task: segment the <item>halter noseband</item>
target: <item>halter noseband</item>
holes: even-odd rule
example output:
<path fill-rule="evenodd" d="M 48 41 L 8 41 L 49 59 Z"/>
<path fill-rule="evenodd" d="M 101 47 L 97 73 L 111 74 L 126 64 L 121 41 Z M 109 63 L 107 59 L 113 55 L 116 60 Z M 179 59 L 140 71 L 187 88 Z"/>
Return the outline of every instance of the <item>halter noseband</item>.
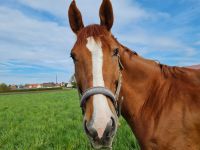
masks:
<path fill-rule="evenodd" d="M 93 87 L 86 90 L 82 96 L 81 101 L 80 107 L 83 107 L 89 97 L 97 94 L 102 94 L 110 98 L 110 99 L 115 106 L 115 97 L 112 92 L 108 89 L 104 87 L 98 86 L 97 87 Z"/>
<path fill-rule="evenodd" d="M 115 107 L 115 110 L 118 116 L 118 118 L 121 114 L 121 104 L 123 99 L 122 98 L 120 102 L 118 102 L 120 90 L 121 90 L 122 79 L 122 75 L 121 71 L 123 68 L 123 66 L 120 60 L 120 56 L 118 55 L 119 70 L 119 76 L 118 83 L 115 94 L 110 90 L 104 87 L 99 86 L 90 88 L 88 89 L 82 94 L 81 93 L 79 89 L 79 87 L 77 87 L 80 100 L 80 106 L 82 109 L 83 113 L 84 113 L 83 109 L 89 97 L 93 96 L 97 94 L 102 94 L 107 97 L 110 98 L 111 102 L 112 102 L 114 107 Z"/>

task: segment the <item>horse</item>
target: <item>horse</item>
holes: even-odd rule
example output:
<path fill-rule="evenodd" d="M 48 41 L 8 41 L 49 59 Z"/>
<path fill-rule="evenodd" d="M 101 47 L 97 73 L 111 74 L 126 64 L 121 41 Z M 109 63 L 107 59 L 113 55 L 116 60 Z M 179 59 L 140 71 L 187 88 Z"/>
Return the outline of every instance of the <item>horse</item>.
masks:
<path fill-rule="evenodd" d="M 128 123 L 137 139 L 142 150 L 200 150 L 200 70 L 196 70 L 182 67 L 164 65 L 152 60 L 145 59 L 119 42 L 112 34 L 111 30 L 114 20 L 112 5 L 110 0 L 103 0 L 99 10 L 100 24 L 95 24 L 84 26 L 81 13 L 77 7 L 75 0 L 73 0 L 68 10 L 68 14 L 70 26 L 77 38 L 75 43 L 71 51 L 71 56 L 75 66 L 75 77 L 81 101 L 81 106 L 83 113 L 83 124 L 85 132 L 89 139 L 93 148 L 97 149 L 112 147 L 112 142 L 116 134 L 118 126 L 118 118 L 121 114 Z"/>

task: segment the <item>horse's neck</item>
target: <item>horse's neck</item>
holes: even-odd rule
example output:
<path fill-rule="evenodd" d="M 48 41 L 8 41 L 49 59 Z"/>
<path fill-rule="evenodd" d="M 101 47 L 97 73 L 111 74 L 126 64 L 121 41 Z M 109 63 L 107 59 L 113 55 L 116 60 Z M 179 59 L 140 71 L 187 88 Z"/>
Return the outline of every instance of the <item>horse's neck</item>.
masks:
<path fill-rule="evenodd" d="M 122 73 L 123 78 L 121 95 L 124 99 L 122 103 L 122 113 L 123 117 L 127 120 L 133 131 L 133 126 L 134 124 L 134 129 L 137 125 L 138 121 L 138 117 L 142 107 L 146 99 L 148 99 L 149 95 L 151 92 L 152 86 L 154 86 L 159 81 L 160 71 L 157 63 L 153 61 L 144 59 L 132 53 L 128 50 L 124 50 L 120 56 L 121 57 L 121 61 L 124 67 L 124 69 Z"/>

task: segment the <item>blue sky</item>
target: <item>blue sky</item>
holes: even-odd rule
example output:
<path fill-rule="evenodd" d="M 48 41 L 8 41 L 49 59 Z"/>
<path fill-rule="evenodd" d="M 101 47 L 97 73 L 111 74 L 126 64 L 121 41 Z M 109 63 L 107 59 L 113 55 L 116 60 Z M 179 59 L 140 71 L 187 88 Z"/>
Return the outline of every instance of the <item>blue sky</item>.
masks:
<path fill-rule="evenodd" d="M 56 75 L 57 74 L 59 82 L 67 82 L 73 73 L 73 63 L 69 56 L 71 49 L 76 38 L 69 26 L 67 15 L 67 11 L 71 0 L 61 0 L 57 1 L 53 0 L 0 0 L 0 82 L 11 84 L 38 83 L 55 81 Z M 158 0 L 112 0 L 114 10 L 115 20 L 112 32 L 118 39 L 123 44 L 139 53 L 143 57 L 160 61 L 162 63 L 170 65 L 186 66 L 200 63 L 200 0 L 181 0 L 177 1 L 171 0 L 164 1 Z M 99 23 L 98 12 L 101 0 L 76 0 L 78 6 L 82 13 L 85 26 L 94 23 Z"/>

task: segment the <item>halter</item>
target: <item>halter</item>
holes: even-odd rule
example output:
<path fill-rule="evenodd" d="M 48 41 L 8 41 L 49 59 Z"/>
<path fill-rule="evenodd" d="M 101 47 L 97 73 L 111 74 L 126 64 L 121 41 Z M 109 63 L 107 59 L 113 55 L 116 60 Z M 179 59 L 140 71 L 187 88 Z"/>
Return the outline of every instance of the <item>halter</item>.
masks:
<path fill-rule="evenodd" d="M 119 96 L 121 88 L 122 80 L 122 75 L 121 71 L 123 70 L 123 66 L 120 60 L 120 55 L 117 55 L 118 59 L 119 69 L 119 76 L 118 83 L 115 94 L 110 90 L 104 87 L 98 86 L 87 89 L 82 95 L 81 93 L 78 86 L 77 86 L 80 102 L 80 106 L 82 109 L 83 115 L 84 113 L 84 107 L 86 103 L 88 100 L 88 98 L 97 94 L 102 94 L 110 99 L 112 103 L 115 108 L 116 114 L 117 112 L 118 118 L 121 114 L 121 105 L 123 100 L 122 98 L 120 102 L 119 100 Z M 74 75 L 75 81 L 77 84 L 76 80 L 75 76 Z"/>

